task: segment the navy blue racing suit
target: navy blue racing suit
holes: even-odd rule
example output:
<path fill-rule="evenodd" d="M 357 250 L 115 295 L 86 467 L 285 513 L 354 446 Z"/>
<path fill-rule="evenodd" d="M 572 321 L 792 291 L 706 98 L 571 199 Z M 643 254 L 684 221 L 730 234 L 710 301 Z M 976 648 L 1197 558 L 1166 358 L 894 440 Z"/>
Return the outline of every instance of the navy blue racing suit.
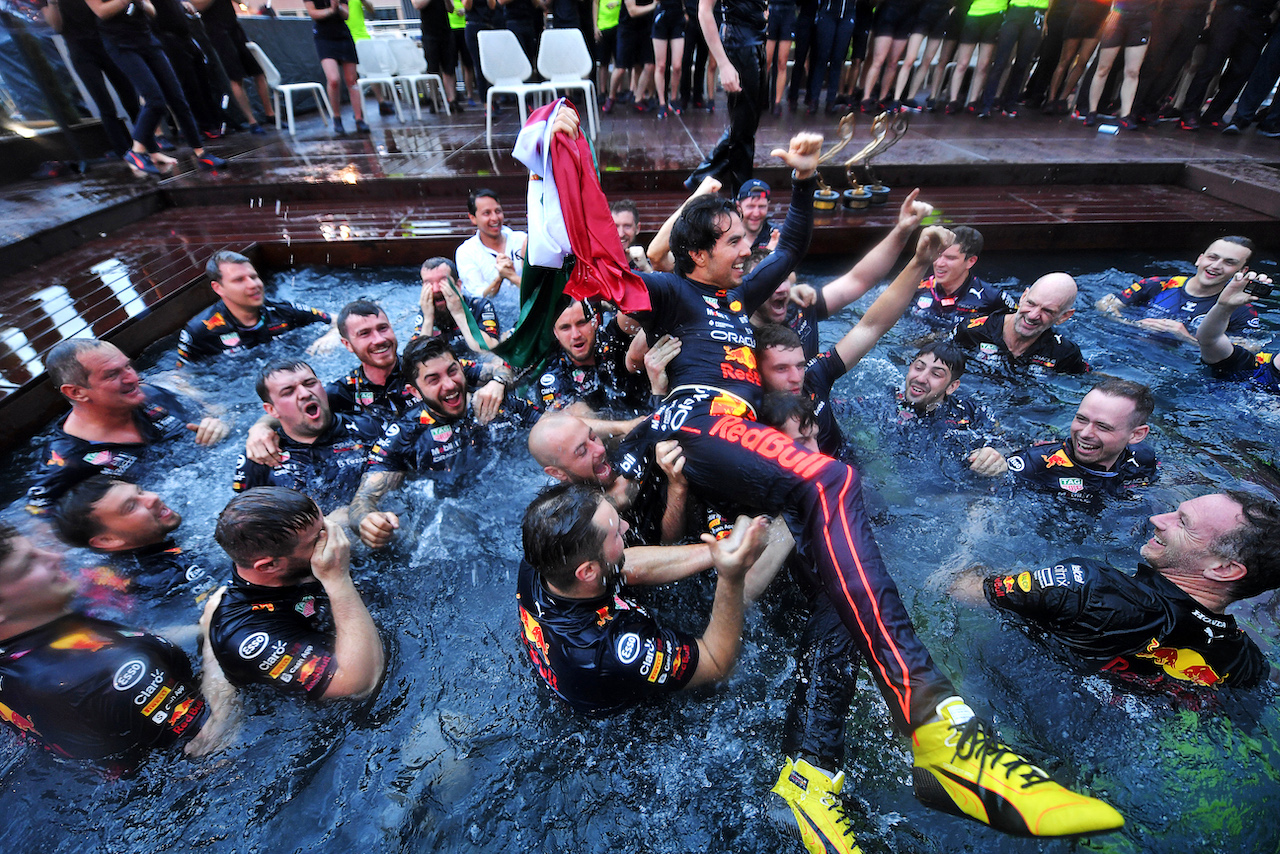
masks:
<path fill-rule="evenodd" d="M 653 308 L 635 315 L 652 341 L 666 333 L 681 339 L 682 351 L 667 367 L 672 390 L 663 406 L 626 439 L 627 446 L 650 447 L 661 439 L 678 438 L 686 458 L 684 473 L 694 491 L 710 504 L 726 496 L 753 512 L 778 513 L 785 510 L 800 554 L 814 564 L 823 588 L 866 659 L 887 700 L 896 725 L 907 733 L 933 717 L 938 702 L 956 693 L 919 638 L 876 546 L 862 498 L 860 478 L 855 470 L 824 455 L 803 449 L 777 430 L 754 422 L 754 409 L 763 395 L 754 353 L 755 338 L 747 317 L 766 300 L 805 254 L 811 234 L 813 178 L 794 182 L 791 204 L 776 251 L 754 268 L 738 287 L 724 292 L 671 273 L 642 274 Z"/>

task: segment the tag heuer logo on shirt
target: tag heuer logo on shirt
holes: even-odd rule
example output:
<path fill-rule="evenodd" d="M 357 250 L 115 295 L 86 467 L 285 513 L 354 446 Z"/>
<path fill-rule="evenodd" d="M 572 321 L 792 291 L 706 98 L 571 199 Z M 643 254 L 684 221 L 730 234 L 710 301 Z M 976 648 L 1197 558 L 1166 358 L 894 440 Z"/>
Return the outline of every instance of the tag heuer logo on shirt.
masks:
<path fill-rule="evenodd" d="M 442 425 L 432 428 L 431 433 L 432 437 L 437 441 L 442 442 L 448 441 L 453 436 L 453 429 L 451 425 Z"/>
<path fill-rule="evenodd" d="M 1076 477 L 1059 478 L 1059 484 L 1061 489 L 1073 494 L 1081 492 L 1084 488 L 1083 479 Z"/>
<path fill-rule="evenodd" d="M 374 401 L 374 394 L 370 391 L 361 391 L 357 396 L 358 403 L 362 406 L 370 406 Z"/>
<path fill-rule="evenodd" d="M 220 339 L 225 346 L 231 348 L 239 346 L 241 342 L 240 336 L 236 333 L 231 333 L 220 335 Z"/>

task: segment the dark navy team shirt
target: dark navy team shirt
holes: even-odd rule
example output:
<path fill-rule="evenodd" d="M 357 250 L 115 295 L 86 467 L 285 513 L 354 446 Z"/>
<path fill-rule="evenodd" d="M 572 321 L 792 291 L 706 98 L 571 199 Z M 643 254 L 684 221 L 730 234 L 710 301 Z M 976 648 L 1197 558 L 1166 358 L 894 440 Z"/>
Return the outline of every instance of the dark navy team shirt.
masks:
<path fill-rule="evenodd" d="M 398 358 L 391 375 L 386 385 L 378 385 L 367 377 L 363 364 L 358 366 L 342 378 L 325 386 L 331 410 L 339 414 L 370 414 L 387 423 L 402 415 L 417 403 L 417 398 L 411 386 L 401 379 L 401 364 Z"/>
<path fill-rule="evenodd" d="M 1177 276 L 1166 280 L 1159 277 L 1142 279 L 1120 293 L 1119 299 L 1124 305 L 1145 308 L 1144 317 L 1172 319 L 1182 323 L 1191 333 L 1195 333 L 1204 317 L 1217 302 L 1218 295 L 1199 297 L 1189 295 L 1184 288 L 1188 276 Z M 1233 311 L 1228 322 L 1227 332 L 1237 335 L 1253 335 L 1261 331 L 1257 310 L 1247 303 Z"/>
<path fill-rule="evenodd" d="M 1266 658 L 1230 615 L 1211 612 L 1155 570 L 1141 565 L 1133 576 L 1095 560 L 1073 557 L 1041 570 L 989 577 L 982 583 L 987 600 L 998 609 L 1021 617 L 1031 632 L 1082 672 L 1106 672 L 1133 685 L 1159 691 L 1215 688 L 1223 684 L 1244 687 L 1256 687 L 1268 677 L 1269 665 Z"/>
<path fill-rule="evenodd" d="M 425 316 L 420 310 L 416 315 L 412 337 L 416 338 L 426 335 L 444 335 L 451 351 L 460 359 L 474 355 L 467 343 L 464 335 L 450 313 L 438 310 L 433 313 L 433 330 L 424 330 Z M 487 334 L 497 339 L 500 335 L 500 323 L 494 305 L 490 300 L 480 297 L 473 297 L 463 294 L 462 299 L 479 327 Z"/>
<path fill-rule="evenodd" d="M 802 390 L 813 401 L 818 427 L 817 439 L 819 451 L 836 459 L 845 459 L 848 449 L 831 404 L 831 392 L 835 382 L 846 373 L 846 365 L 833 348 L 814 358 L 806 367 Z"/>
<path fill-rule="evenodd" d="M 1231 355 L 1226 359 L 1209 366 L 1214 376 L 1223 379 L 1242 381 L 1252 380 L 1264 390 L 1274 394 L 1280 394 L 1280 367 L 1275 360 L 1275 354 L 1267 353 L 1254 353 L 1239 345 L 1235 345 Z"/>
<path fill-rule="evenodd" d="M 142 384 L 145 400 L 134 412 L 133 418 L 144 441 L 140 443 L 94 442 L 75 437 L 65 432 L 66 416 L 62 419 L 47 442 L 36 475 L 36 482 L 28 489 L 27 508 L 32 513 L 43 513 L 75 485 L 99 473 L 136 482 L 143 476 L 148 449 L 152 444 L 188 434 L 187 424 L 200 422 L 199 410 L 193 401 L 157 386 Z"/>
<path fill-rule="evenodd" d="M 532 404 L 508 393 L 495 419 L 482 426 L 476 422 L 471 399 L 462 418 L 444 422 L 423 403 L 409 411 L 405 416 L 388 426 L 370 450 L 367 465 L 367 472 L 401 472 L 418 473 L 451 471 L 462 467 L 473 451 L 515 434 L 518 429 L 532 425 L 540 413 Z"/>
<path fill-rule="evenodd" d="M 1145 443 L 1128 446 L 1110 472 L 1089 468 L 1076 461 L 1072 452 L 1071 440 L 1061 442 L 1044 442 L 1008 456 L 1009 475 L 1013 479 L 1028 483 L 1042 490 L 1061 495 L 1068 500 L 1090 502 L 1100 496 L 1125 496 L 1132 488 L 1147 485 L 1158 477 L 1158 465 L 1154 451 Z"/>
<path fill-rule="evenodd" d="M 690 681 L 698 665 L 697 639 L 691 635 L 664 627 L 642 607 L 616 593 L 585 600 L 563 598 L 548 591 L 532 566 L 523 560 L 518 571 L 517 592 L 522 640 L 538 675 L 554 692 L 578 712 L 599 717 L 615 713 L 655 695 L 677 691 Z"/>
<path fill-rule="evenodd" d="M 248 349 L 259 346 L 291 330 L 315 323 L 331 324 L 332 319 L 327 313 L 318 309 L 297 306 L 291 303 L 267 300 L 261 308 L 258 322 L 250 327 L 240 326 L 223 301 L 219 300 L 211 307 L 194 318 L 180 333 L 178 348 L 180 364 L 201 361 L 220 354 L 243 355 Z"/>
<path fill-rule="evenodd" d="M 319 582 L 282 587 L 261 586 L 245 581 L 233 569 L 233 577 L 210 623 L 210 639 L 214 653 L 229 681 L 237 685 L 266 684 L 288 693 L 301 694 L 311 699 L 321 699 L 337 668 L 333 655 L 336 635 L 327 595 Z"/>
<path fill-rule="evenodd" d="M 33 739 L 54 754 L 67 758 L 105 761 L 110 769 L 121 773 L 136 764 L 145 749 L 163 747 L 197 734 L 209 716 L 186 654 L 165 639 L 115 623 L 78 614 L 70 614 L 0 643 L 0 719 L 21 735 Z"/>
<path fill-rule="evenodd" d="M 829 318 L 829 312 L 821 289 L 817 289 L 817 296 L 813 305 L 805 307 L 793 302 L 788 303 L 785 324 L 800 337 L 805 358 L 811 360 L 817 356 L 819 348 L 818 322 Z"/>
<path fill-rule="evenodd" d="M 536 392 L 545 411 L 561 409 L 581 400 L 597 412 L 629 417 L 652 411 L 654 405 L 646 374 L 631 374 L 626 368 L 626 357 L 631 339 L 617 327 L 614 321 L 597 331 L 594 350 L 595 365 L 577 366 L 562 349 L 539 378 Z"/>
<path fill-rule="evenodd" d="M 371 415 L 332 414 L 329 426 L 310 444 L 295 441 L 277 427 L 276 432 L 280 445 L 281 463 L 273 467 L 257 463 L 240 454 L 232 485 L 234 491 L 239 492 L 262 486 L 277 486 L 297 490 L 312 497 L 326 514 L 354 498 L 370 450 L 384 431 L 383 420 Z"/>
<path fill-rule="evenodd" d="M 1016 300 L 999 289 L 975 276 L 970 274 L 956 294 L 949 296 L 938 288 L 932 275 L 919 284 L 911 312 L 934 327 L 952 328 L 961 321 L 980 315 L 1011 311 L 1017 308 Z"/>
<path fill-rule="evenodd" d="M 958 346 L 974 352 L 974 361 L 991 369 L 1004 369 L 1011 372 L 1041 375 L 1051 372 L 1074 374 L 1086 373 L 1091 369 L 1081 354 L 1079 347 L 1052 328 L 1040 335 L 1034 344 L 1023 354 L 1015 357 L 1004 342 L 1003 333 L 1005 319 L 1011 312 L 975 317 L 958 325 L 953 334 L 954 341 Z"/>

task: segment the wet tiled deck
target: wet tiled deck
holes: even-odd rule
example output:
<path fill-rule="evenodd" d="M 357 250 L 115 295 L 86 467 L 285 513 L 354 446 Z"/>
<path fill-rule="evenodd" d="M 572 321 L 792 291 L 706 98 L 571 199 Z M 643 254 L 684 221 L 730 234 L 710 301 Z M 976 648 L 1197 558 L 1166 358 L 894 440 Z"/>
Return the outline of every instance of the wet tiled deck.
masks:
<path fill-rule="evenodd" d="M 508 154 L 518 128 L 510 108 L 496 122 L 494 154 L 486 150 L 482 111 L 400 122 L 375 119 L 372 136 L 335 139 L 316 118 L 302 120 L 299 135 L 235 136 L 211 146 L 232 164 L 215 175 L 188 171 L 157 183 L 137 182 L 122 164 L 102 163 L 84 177 L 9 185 L 0 201 L 0 253 L 7 274 L 0 283 L 0 397 L 14 397 L 40 373 L 39 354 L 73 333 L 110 336 L 130 352 L 173 330 L 211 296 L 198 283 L 205 259 L 218 247 L 249 251 L 271 267 L 309 263 L 404 264 L 451 251 L 473 230 L 465 215 L 465 194 L 469 187 L 490 185 L 504 195 L 509 220 L 522 224 L 524 171 Z M 1167 124 L 1137 133 L 1102 135 L 1071 120 L 1033 116 L 987 119 L 927 114 L 913 117 L 908 134 L 877 162 L 879 174 L 893 187 L 920 185 L 945 222 L 973 224 L 983 230 L 989 249 L 1164 248 L 1226 230 L 1272 238 L 1280 206 L 1280 143 L 1252 135 L 1230 138 L 1208 131 L 1186 134 Z M 684 195 L 679 183 L 724 128 L 723 97 L 720 113 L 691 112 L 665 121 L 627 109 L 603 119 L 597 147 L 607 195 L 637 199 L 646 228 L 654 229 Z M 824 253 L 854 253 L 890 225 L 896 201 L 884 208 L 820 218 L 812 250 Z M 835 134 L 829 117 L 788 114 L 765 119 L 757 138 L 757 164 L 767 181 L 786 182 L 767 154 L 801 129 Z M 864 116 L 850 152 L 870 136 Z M 825 173 L 833 186 L 845 186 L 841 168 Z M 784 212 L 776 195 L 774 217 Z"/>

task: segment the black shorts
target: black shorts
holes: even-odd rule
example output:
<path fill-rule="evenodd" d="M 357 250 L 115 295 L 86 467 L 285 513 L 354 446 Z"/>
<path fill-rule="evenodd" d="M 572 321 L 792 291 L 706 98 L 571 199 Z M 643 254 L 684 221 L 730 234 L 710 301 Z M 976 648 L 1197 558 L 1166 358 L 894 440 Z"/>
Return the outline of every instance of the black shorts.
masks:
<path fill-rule="evenodd" d="M 1103 26 L 1110 12 L 1110 4 L 1106 2 L 1096 2 L 1096 0 L 1077 0 L 1065 26 L 1064 39 L 1073 40 L 1073 39 L 1086 40 L 1100 38 Z"/>
<path fill-rule="evenodd" d="M 926 0 L 918 12 L 911 33 L 924 35 L 931 39 L 941 39 L 945 38 L 951 19 L 951 3 L 947 0 Z"/>
<path fill-rule="evenodd" d="M 248 40 L 238 23 L 234 30 L 206 26 L 206 32 L 229 79 L 236 82 L 248 77 L 255 77 L 262 74 L 261 68 L 246 46 Z"/>
<path fill-rule="evenodd" d="M 766 35 L 767 40 L 778 41 L 791 40 L 794 36 L 794 26 L 796 15 L 796 8 L 794 4 L 770 4 L 768 11 L 768 17 Z"/>
<path fill-rule="evenodd" d="M 1101 38 L 1100 47 L 1104 49 L 1122 47 L 1127 48 L 1147 45 L 1150 39 L 1152 25 L 1150 9 L 1145 9 L 1115 12 L 1108 21 Z"/>
<path fill-rule="evenodd" d="M 358 60 L 356 48 L 353 40 L 349 38 L 344 40 L 315 37 L 314 40 L 318 56 L 321 60 L 330 59 L 340 63 L 358 64 Z"/>
<path fill-rule="evenodd" d="M 965 44 L 995 44 L 1004 18 L 1003 12 L 980 16 L 967 16 L 962 30 L 960 41 Z"/>
<path fill-rule="evenodd" d="M 874 14 L 870 0 L 859 0 L 856 7 L 855 16 L 855 25 L 854 34 L 851 41 L 851 58 L 855 60 L 862 60 L 866 58 Z"/>
<path fill-rule="evenodd" d="M 683 39 L 685 35 L 685 18 L 683 10 L 672 10 L 659 8 L 654 14 L 651 32 L 651 39 L 669 41 L 677 39 Z"/>
<path fill-rule="evenodd" d="M 649 26 L 642 25 L 638 27 L 633 23 L 626 25 L 618 25 L 617 50 L 615 66 L 619 67 L 635 68 L 654 63 L 653 45 Z"/>
<path fill-rule="evenodd" d="M 882 0 L 876 9 L 872 29 L 874 37 L 890 37 L 901 40 L 907 39 L 913 31 L 920 11 L 919 3 L 912 0 Z"/>
<path fill-rule="evenodd" d="M 459 53 L 456 39 L 452 33 L 465 31 L 447 30 L 443 33 L 423 33 L 422 42 L 423 50 L 427 65 L 427 72 L 434 74 L 454 74 L 459 60 Z"/>
<path fill-rule="evenodd" d="M 602 67 L 607 68 L 614 59 L 617 52 L 618 34 L 619 27 L 615 26 L 600 31 L 600 37 L 596 45 L 596 58 L 600 63 Z"/>
<path fill-rule="evenodd" d="M 945 39 L 959 42 L 972 0 L 959 0 L 952 9 L 947 21 L 945 29 Z"/>
<path fill-rule="evenodd" d="M 452 39 L 457 56 L 463 67 L 474 71 L 474 67 L 469 49 L 466 43 L 464 28 L 451 29 Z"/>

